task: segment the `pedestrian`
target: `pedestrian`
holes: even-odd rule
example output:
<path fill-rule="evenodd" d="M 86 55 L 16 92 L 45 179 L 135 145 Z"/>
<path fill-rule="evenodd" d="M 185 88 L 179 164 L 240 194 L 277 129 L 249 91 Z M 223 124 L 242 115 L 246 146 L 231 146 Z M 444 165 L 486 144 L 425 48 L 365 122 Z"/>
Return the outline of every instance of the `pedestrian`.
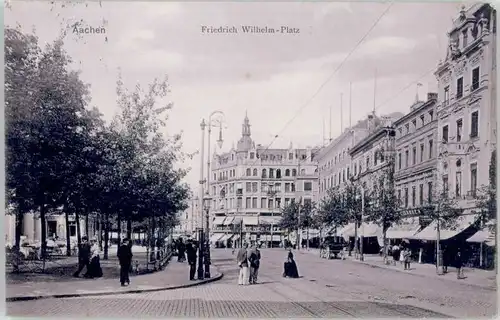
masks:
<path fill-rule="evenodd" d="M 403 253 L 404 265 L 404 270 L 410 270 L 411 256 L 411 250 L 409 248 L 405 248 Z"/>
<path fill-rule="evenodd" d="M 399 261 L 400 252 L 400 248 L 396 243 L 392 248 L 392 253 L 394 265 L 396 266 L 398 259 Z"/>
<path fill-rule="evenodd" d="M 402 266 L 404 263 L 404 253 L 406 249 L 402 244 L 399 251 L 398 260 Z"/>
<path fill-rule="evenodd" d="M 196 264 L 196 260 L 197 256 L 196 249 L 195 249 L 191 240 L 189 240 L 186 246 L 186 253 L 189 266 L 189 278 L 191 281 L 195 280 Z"/>
<path fill-rule="evenodd" d="M 298 278 L 299 278 L 298 270 L 295 260 L 294 262 L 294 257 L 292 252 L 291 249 L 288 253 L 287 258 L 284 264 L 284 268 L 283 277 Z"/>
<path fill-rule="evenodd" d="M 257 246 L 254 246 L 251 251 L 250 250 L 248 261 L 249 259 L 250 265 L 250 274 L 249 283 L 251 284 L 255 284 L 257 283 L 258 271 L 260 266 L 260 262 L 261 256 L 260 251 Z"/>
<path fill-rule="evenodd" d="M 75 277 L 79 277 L 80 274 L 84 267 L 86 267 L 86 274 L 84 274 L 84 277 L 89 277 L 88 272 L 89 272 L 90 256 L 90 243 L 89 245 L 87 236 L 83 236 L 81 240 L 82 240 L 81 244 L 78 247 L 78 270 L 72 275 Z"/>
<path fill-rule="evenodd" d="M 87 274 L 89 278 L 99 278 L 103 276 L 102 267 L 101 269 L 100 260 L 100 252 L 99 247 L 97 243 L 97 239 L 95 237 L 90 239 L 90 261 L 88 269 Z"/>
<path fill-rule="evenodd" d="M 458 249 L 457 252 L 455 260 L 455 264 L 457 271 L 457 279 L 462 279 L 464 278 L 463 269 L 463 257 L 460 249 Z"/>
<path fill-rule="evenodd" d="M 244 243 L 242 248 L 238 251 L 237 258 L 237 263 L 240 269 L 239 271 L 238 284 L 241 285 L 248 285 L 249 281 L 249 277 L 248 256 L 248 251 L 247 253 L 248 244 Z"/>
<path fill-rule="evenodd" d="M 177 244 L 178 262 L 184 262 L 185 260 L 185 245 L 183 242 L 182 238 L 179 238 Z"/>
<path fill-rule="evenodd" d="M 443 262 L 443 273 L 448 273 L 448 270 L 450 251 L 447 246 L 443 246 L 442 252 Z"/>
<path fill-rule="evenodd" d="M 121 286 L 130 285 L 129 272 L 131 265 L 133 255 L 131 250 L 131 246 L 129 244 L 129 239 L 125 238 L 120 246 L 117 251 L 117 255 L 119 260 L 120 266 L 120 280 Z"/>

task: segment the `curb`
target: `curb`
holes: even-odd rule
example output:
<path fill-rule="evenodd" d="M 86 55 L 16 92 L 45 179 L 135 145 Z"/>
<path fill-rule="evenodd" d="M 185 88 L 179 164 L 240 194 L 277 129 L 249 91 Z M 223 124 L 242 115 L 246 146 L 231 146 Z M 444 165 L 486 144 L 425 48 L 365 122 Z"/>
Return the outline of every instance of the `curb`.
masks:
<path fill-rule="evenodd" d="M 430 276 L 416 273 L 406 272 L 406 270 L 404 270 L 393 268 L 388 268 L 380 265 L 374 264 L 368 262 L 356 260 L 348 260 L 357 263 L 363 264 L 371 267 L 374 268 L 384 269 L 412 275 L 429 279 L 434 277 Z M 495 287 L 479 285 L 478 284 L 463 282 L 459 282 L 452 280 L 451 280 L 444 278 L 436 277 L 436 279 L 439 279 L 447 281 L 459 283 L 464 285 L 471 286 L 483 289 L 496 291 L 497 290 Z"/>
<path fill-rule="evenodd" d="M 186 288 L 193 287 L 217 281 L 223 278 L 224 274 L 222 272 L 218 272 L 216 276 L 196 282 L 175 286 L 163 287 L 147 289 L 139 289 L 120 291 L 94 292 L 85 293 L 77 294 L 61 294 L 49 295 L 31 296 L 27 296 L 7 297 L 5 302 L 15 302 L 35 300 L 57 298 L 68 298 L 81 297 L 102 296 L 122 294 L 133 294 L 149 292 L 153 292 L 170 290 Z"/>

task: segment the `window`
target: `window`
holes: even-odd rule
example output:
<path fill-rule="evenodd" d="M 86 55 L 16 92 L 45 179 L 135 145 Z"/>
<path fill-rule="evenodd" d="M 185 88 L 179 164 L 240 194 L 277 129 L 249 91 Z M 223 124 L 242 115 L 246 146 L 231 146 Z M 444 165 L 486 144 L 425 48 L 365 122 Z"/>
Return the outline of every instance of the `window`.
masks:
<path fill-rule="evenodd" d="M 312 183 L 310 182 L 304 182 L 304 191 L 312 191 Z"/>
<path fill-rule="evenodd" d="M 250 159 L 254 159 L 254 155 L 255 156 L 253 152 L 251 152 L 250 155 Z"/>
<path fill-rule="evenodd" d="M 253 176 L 257 176 L 258 172 L 257 169 L 253 169 Z"/>
<path fill-rule="evenodd" d="M 298 170 L 294 169 L 292 171 L 292 176 L 296 177 L 295 176 L 297 175 L 297 171 Z"/>
<path fill-rule="evenodd" d="M 477 164 L 471 164 L 470 169 L 471 185 L 470 187 L 472 196 L 476 197 L 477 185 Z"/>
<path fill-rule="evenodd" d="M 459 142 L 461 141 L 462 135 L 462 131 L 463 123 L 462 119 L 460 119 L 456 121 L 456 141 Z"/>
<path fill-rule="evenodd" d="M 261 192 L 267 192 L 267 183 L 261 183 Z"/>
<path fill-rule="evenodd" d="M 290 192 L 290 183 L 285 183 L 285 192 Z"/>
<path fill-rule="evenodd" d="M 433 184 L 432 182 L 428 182 L 428 202 L 429 204 L 432 203 L 433 199 L 432 197 L 433 189 Z"/>
<path fill-rule="evenodd" d="M 257 192 L 258 190 L 258 184 L 257 182 L 253 182 L 252 185 L 252 192 Z"/>
<path fill-rule="evenodd" d="M 448 141 L 448 125 L 444 125 L 446 126 L 443 126 L 442 131 L 442 141 L 443 143 L 447 143 Z"/>
<path fill-rule="evenodd" d="M 478 89 L 479 87 L 480 74 L 479 70 L 480 71 L 479 67 L 477 67 L 472 70 L 472 80 L 471 91 L 474 91 Z"/>
<path fill-rule="evenodd" d="M 291 170 L 287 169 L 285 171 L 285 176 L 288 176 L 286 177 L 290 176 L 290 171 Z"/>
<path fill-rule="evenodd" d="M 295 192 L 295 184 L 293 183 L 291 183 L 291 192 Z"/>
<path fill-rule="evenodd" d="M 402 167 L 402 154 L 400 153 L 398 153 L 398 167 L 400 171 Z"/>
<path fill-rule="evenodd" d="M 303 200 L 304 203 L 302 204 L 307 205 L 312 205 L 312 199 L 307 199 L 307 198 Z"/>
<path fill-rule="evenodd" d="M 409 123 L 405 124 L 405 134 L 408 134 L 409 132 L 409 124 L 407 124 Z"/>
<path fill-rule="evenodd" d="M 424 186 L 425 185 L 421 184 L 419 186 L 419 205 L 422 206 L 423 204 L 424 190 Z"/>
<path fill-rule="evenodd" d="M 413 186 L 412 189 L 412 207 L 415 207 L 416 205 L 416 186 Z"/>
<path fill-rule="evenodd" d="M 413 121 L 412 119 L 412 127 L 413 131 L 416 131 L 417 127 L 417 122 L 415 118 Z"/>
<path fill-rule="evenodd" d="M 248 197 L 246 199 L 246 208 L 251 208 L 251 199 L 252 198 Z"/>
<path fill-rule="evenodd" d="M 252 199 L 252 208 L 257 208 L 257 198 L 255 197 L 253 198 Z"/>
<path fill-rule="evenodd" d="M 252 183 L 248 182 L 246 184 L 246 192 L 251 192 L 251 184 Z"/>
<path fill-rule="evenodd" d="M 405 188 L 404 191 L 405 193 L 404 198 L 405 196 L 404 201 L 404 206 L 407 207 L 408 207 L 408 203 L 409 205 L 408 200 L 409 202 L 408 196 L 409 196 L 408 192 L 408 188 Z"/>
<path fill-rule="evenodd" d="M 269 178 L 274 178 L 274 169 L 269 169 Z"/>
<path fill-rule="evenodd" d="M 457 89 L 456 98 L 458 99 L 462 97 L 463 95 L 463 79 L 462 77 L 458 79 L 457 80 Z"/>
<path fill-rule="evenodd" d="M 423 114 L 420 116 L 421 122 L 421 127 L 425 125 L 425 116 Z"/>
<path fill-rule="evenodd" d="M 306 174 L 306 170 L 305 169 L 301 169 L 300 171 L 300 175 L 302 175 L 302 176 Z"/>
<path fill-rule="evenodd" d="M 273 199 L 268 199 L 268 207 L 269 209 L 273 209 L 274 207 Z"/>
<path fill-rule="evenodd" d="M 242 208 L 242 199 L 243 198 L 239 197 L 237 199 L 237 208 Z"/>
<path fill-rule="evenodd" d="M 277 169 L 276 173 L 276 177 L 277 179 L 281 179 L 281 170 L 279 169 Z"/>
<path fill-rule="evenodd" d="M 434 113 L 432 109 L 430 112 L 429 110 L 430 122 L 432 122 L 433 121 L 433 117 Z"/>
<path fill-rule="evenodd" d="M 276 208 L 280 208 L 281 206 L 281 198 L 276 198 L 275 201 Z"/>
<path fill-rule="evenodd" d="M 468 30 L 463 30 L 463 48 L 465 48 L 467 46 L 468 42 Z"/>
<path fill-rule="evenodd" d="M 429 145 L 429 158 L 430 160 L 433 156 L 433 141 L 431 138 L 428 143 Z"/>
<path fill-rule="evenodd" d="M 461 185 L 462 175 L 460 171 L 456 172 L 456 180 L 455 193 L 457 197 L 460 197 L 461 195 Z"/>
<path fill-rule="evenodd" d="M 266 169 L 263 169 L 262 172 L 262 178 L 267 178 L 267 173 Z"/>
<path fill-rule="evenodd" d="M 424 160 L 425 146 L 422 142 L 422 144 L 420 144 L 420 162 L 423 162 Z"/>
<path fill-rule="evenodd" d="M 293 160 L 293 153 L 289 153 L 288 158 L 289 160 Z"/>
<path fill-rule="evenodd" d="M 252 169 L 248 168 L 246 170 L 246 176 L 251 176 L 251 170 Z"/>
<path fill-rule="evenodd" d="M 448 86 L 447 85 L 444 89 L 444 93 L 443 104 L 444 106 L 448 105 L 449 99 L 449 91 L 450 87 Z"/>
<path fill-rule="evenodd" d="M 366 159 L 366 164 L 367 170 L 368 170 L 370 163 L 370 159 L 368 155 Z"/>
<path fill-rule="evenodd" d="M 415 145 L 412 150 L 412 165 L 415 165 L 416 164 L 417 154 L 417 149 Z"/>
<path fill-rule="evenodd" d="M 471 132 L 470 136 L 473 138 L 474 138 L 478 136 L 478 125 L 479 111 L 474 111 L 471 115 Z"/>
<path fill-rule="evenodd" d="M 275 191 L 277 192 L 281 192 L 281 183 L 275 183 L 274 188 Z"/>
<path fill-rule="evenodd" d="M 266 204 L 267 200 L 266 202 L 267 199 L 265 198 L 261 198 L 261 208 L 266 208 Z"/>
<path fill-rule="evenodd" d="M 378 151 L 375 151 L 374 156 L 374 166 L 377 166 L 378 162 Z"/>
<path fill-rule="evenodd" d="M 442 178 L 443 188 L 443 193 L 446 194 L 448 193 L 449 187 L 448 175 L 444 175 Z"/>
<path fill-rule="evenodd" d="M 408 168 L 409 166 L 409 150 L 406 150 L 405 153 L 405 168 Z"/>

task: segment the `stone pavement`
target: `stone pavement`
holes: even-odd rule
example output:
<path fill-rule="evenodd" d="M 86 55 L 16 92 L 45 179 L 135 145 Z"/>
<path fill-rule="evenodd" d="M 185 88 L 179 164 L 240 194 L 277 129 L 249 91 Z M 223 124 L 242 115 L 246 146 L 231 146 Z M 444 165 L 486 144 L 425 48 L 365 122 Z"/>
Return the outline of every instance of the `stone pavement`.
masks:
<path fill-rule="evenodd" d="M 226 251 L 213 250 L 214 262 L 224 274 L 224 279 L 209 285 L 183 289 L 136 294 L 110 295 L 97 298 L 89 297 L 81 298 L 55 299 L 40 301 L 16 302 L 7 304 L 8 314 L 14 316 L 40 316 L 47 315 L 72 317 L 77 316 L 98 317 L 135 317 L 139 318 L 152 317 L 200 317 L 221 318 L 225 317 L 282 318 L 316 317 L 327 318 L 337 317 L 347 318 L 358 317 L 362 318 L 385 317 L 443 317 L 445 315 L 404 304 L 394 304 L 381 301 L 369 301 L 345 292 L 331 288 L 306 278 L 294 279 L 282 278 L 281 273 L 283 258 L 274 251 L 262 250 L 264 264 L 260 272 L 258 285 L 246 286 L 237 286 L 238 269 L 232 255 Z"/>
<path fill-rule="evenodd" d="M 191 286 L 214 281 L 222 278 L 222 273 L 215 268 L 211 269 L 211 278 L 200 281 L 189 281 L 188 266 L 186 262 L 180 263 L 173 259 L 167 265 L 164 270 L 153 273 L 131 277 L 131 284 L 126 287 L 121 287 L 118 279 L 76 279 L 72 281 L 61 281 L 41 282 L 37 281 L 6 285 L 6 301 L 30 300 L 55 297 L 84 296 L 92 296 L 109 294 L 143 292 L 165 290 Z"/>
<path fill-rule="evenodd" d="M 382 268 L 407 273 L 424 277 L 436 278 L 465 284 L 487 288 L 496 289 L 497 287 L 496 272 L 494 271 L 471 268 L 464 268 L 465 279 L 457 279 L 456 274 L 456 268 L 452 267 L 448 267 L 448 273 L 443 275 L 437 275 L 435 265 L 431 264 L 421 264 L 413 262 L 410 270 L 404 270 L 404 266 L 399 263 L 395 265 L 387 265 L 383 263 L 383 258 L 379 255 L 364 255 L 364 261 L 356 260 L 353 253 L 351 257 L 347 257 L 346 260 L 364 264 L 374 267 Z M 302 249 L 296 251 L 302 254 L 313 254 L 319 257 L 319 249 Z"/>

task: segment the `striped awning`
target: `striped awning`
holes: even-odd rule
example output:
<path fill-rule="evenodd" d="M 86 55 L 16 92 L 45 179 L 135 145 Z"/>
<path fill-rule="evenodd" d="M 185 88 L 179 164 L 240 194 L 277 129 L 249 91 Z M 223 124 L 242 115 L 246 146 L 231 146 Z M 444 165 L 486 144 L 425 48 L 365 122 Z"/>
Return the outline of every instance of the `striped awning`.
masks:
<path fill-rule="evenodd" d="M 483 228 L 477 232 L 472 236 L 466 240 L 467 242 L 478 243 L 484 243 L 489 246 L 494 246 L 496 245 L 495 236 L 495 222 L 493 221 L 489 221 L 484 228 Z"/>
<path fill-rule="evenodd" d="M 214 226 L 219 225 L 223 225 L 224 221 L 227 218 L 224 216 L 218 216 L 216 217 L 215 217 L 212 223 Z"/>
<path fill-rule="evenodd" d="M 230 234 L 225 234 L 217 241 L 222 242 L 224 242 L 228 240 L 231 236 Z"/>
<path fill-rule="evenodd" d="M 467 214 L 469 215 L 464 215 L 458 218 L 452 226 L 447 228 L 443 227 L 440 228 L 440 240 L 447 240 L 457 235 L 473 225 L 479 218 L 477 214 Z M 420 232 L 414 235 L 411 239 L 436 241 L 437 235 L 437 222 L 433 221 L 430 225 L 425 228 Z"/>
<path fill-rule="evenodd" d="M 228 226 L 232 224 L 235 219 L 236 218 L 231 216 L 229 217 L 228 217 L 224 220 L 223 225 Z"/>
<path fill-rule="evenodd" d="M 211 239 L 209 239 L 211 243 L 215 243 L 215 242 L 219 241 L 220 238 L 224 236 L 224 234 L 220 233 L 215 233 L 217 234 L 213 234 L 210 238 Z"/>
<path fill-rule="evenodd" d="M 243 224 L 249 226 L 257 226 L 258 224 L 258 217 L 256 216 L 248 216 L 243 217 Z"/>
<path fill-rule="evenodd" d="M 418 217 L 412 217 L 406 218 L 401 220 L 401 221 L 394 225 L 389 228 L 386 233 L 386 237 L 389 239 L 399 239 L 410 238 L 414 236 L 421 228 Z"/>

